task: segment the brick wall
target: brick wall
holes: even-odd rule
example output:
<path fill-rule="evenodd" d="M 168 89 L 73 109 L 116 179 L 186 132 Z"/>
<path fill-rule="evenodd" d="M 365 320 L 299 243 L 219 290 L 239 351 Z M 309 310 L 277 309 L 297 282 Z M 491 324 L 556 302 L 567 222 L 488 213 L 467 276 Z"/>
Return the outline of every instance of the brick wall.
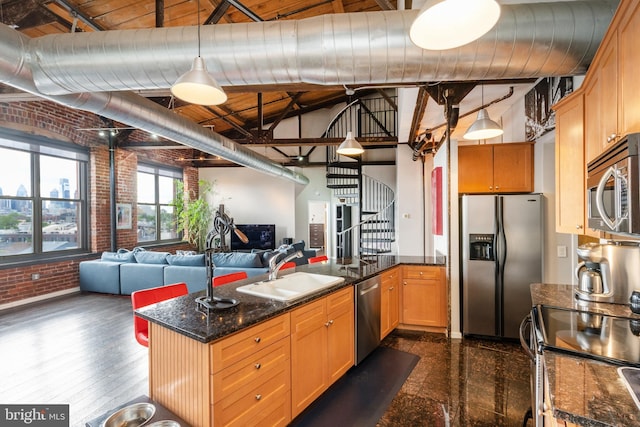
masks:
<path fill-rule="evenodd" d="M 0 309 L 4 304 L 15 303 L 30 298 L 42 297 L 54 292 L 73 289 L 79 286 L 78 265 L 80 261 L 99 257 L 100 252 L 111 250 L 111 223 L 109 161 L 108 140 L 99 137 L 96 131 L 81 131 L 77 129 L 105 127 L 105 123 L 92 114 L 63 107 L 51 102 L 31 102 L 0 103 L 0 127 L 9 128 L 66 142 L 71 142 L 90 149 L 89 179 L 90 239 L 89 249 L 95 256 L 85 255 L 69 260 L 12 267 L 0 267 Z M 130 249 L 137 246 L 136 207 L 136 173 L 138 160 L 173 166 L 181 166 L 176 158 L 193 158 L 192 150 L 131 150 L 117 147 L 115 153 L 116 175 L 116 203 L 127 203 L 132 205 L 132 219 L 133 225 L 131 229 L 118 229 L 116 235 L 116 247 Z M 183 167 L 185 188 L 197 188 L 198 170 L 192 167 Z M 157 248 L 162 251 L 193 250 L 186 242 Z M 138 131 L 130 135 L 133 139 L 144 140 L 145 136 Z M 39 279 L 33 279 L 34 275 L 39 275 Z"/>

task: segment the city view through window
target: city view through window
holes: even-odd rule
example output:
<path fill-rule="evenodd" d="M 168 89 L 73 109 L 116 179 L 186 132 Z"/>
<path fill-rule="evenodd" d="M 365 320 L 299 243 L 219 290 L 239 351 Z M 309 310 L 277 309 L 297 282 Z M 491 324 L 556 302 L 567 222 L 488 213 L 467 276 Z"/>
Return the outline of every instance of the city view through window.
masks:
<path fill-rule="evenodd" d="M 83 162 L 77 160 L 0 147 L 0 256 L 25 255 L 81 248 L 80 237 L 81 222 L 84 202 L 81 198 L 80 179 Z"/>

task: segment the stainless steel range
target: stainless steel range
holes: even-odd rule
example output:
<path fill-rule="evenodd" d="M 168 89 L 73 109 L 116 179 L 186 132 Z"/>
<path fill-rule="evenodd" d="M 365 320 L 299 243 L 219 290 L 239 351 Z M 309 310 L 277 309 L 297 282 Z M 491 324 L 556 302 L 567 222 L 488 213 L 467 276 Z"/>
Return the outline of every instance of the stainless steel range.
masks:
<path fill-rule="evenodd" d="M 549 349 L 616 364 L 640 367 L 640 319 L 619 317 L 584 311 L 573 310 L 544 306 L 535 306 L 532 312 L 533 322 L 535 327 L 541 335 L 541 345 L 543 350 Z"/>
<path fill-rule="evenodd" d="M 625 366 L 640 367 L 640 318 L 630 318 L 556 307 L 538 305 L 533 308 L 529 316 L 524 319 L 520 327 L 520 342 L 531 358 L 532 409 L 531 414 L 537 426 L 544 426 L 544 415 L 550 404 L 544 401 L 545 390 L 548 386 L 545 368 L 545 352 L 549 350 Z"/>

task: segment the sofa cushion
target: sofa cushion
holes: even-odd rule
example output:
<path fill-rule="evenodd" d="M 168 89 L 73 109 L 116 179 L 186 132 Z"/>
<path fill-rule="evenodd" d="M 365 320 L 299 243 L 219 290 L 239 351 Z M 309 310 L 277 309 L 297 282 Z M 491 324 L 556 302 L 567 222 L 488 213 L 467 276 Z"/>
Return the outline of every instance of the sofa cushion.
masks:
<path fill-rule="evenodd" d="M 226 253 L 217 253 L 213 255 L 213 262 L 216 267 L 221 266 L 243 268 L 258 268 L 263 266 L 260 254 L 253 253 L 231 252 Z"/>
<path fill-rule="evenodd" d="M 116 252 L 103 252 L 101 256 L 101 261 L 128 263 L 135 263 L 136 261 L 134 256 L 134 252 L 128 251 L 120 251 Z"/>
<path fill-rule="evenodd" d="M 142 251 L 141 251 L 135 251 L 134 256 L 137 263 L 146 264 L 167 264 L 167 258 L 170 254 L 167 252 Z"/>
<path fill-rule="evenodd" d="M 205 254 L 197 254 L 195 255 L 167 255 L 166 259 L 169 265 L 178 266 L 205 266 Z"/>

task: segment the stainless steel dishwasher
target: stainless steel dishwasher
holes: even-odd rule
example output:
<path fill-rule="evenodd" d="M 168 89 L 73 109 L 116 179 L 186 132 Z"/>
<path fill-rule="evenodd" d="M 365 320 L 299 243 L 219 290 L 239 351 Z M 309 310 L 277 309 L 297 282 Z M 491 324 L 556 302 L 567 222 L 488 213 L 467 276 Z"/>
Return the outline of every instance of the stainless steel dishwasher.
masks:
<path fill-rule="evenodd" d="M 355 327 L 356 332 L 355 337 L 355 364 L 358 364 L 380 344 L 380 323 L 381 291 L 380 276 L 376 276 L 359 283 L 355 285 L 355 302 L 356 306 Z"/>

